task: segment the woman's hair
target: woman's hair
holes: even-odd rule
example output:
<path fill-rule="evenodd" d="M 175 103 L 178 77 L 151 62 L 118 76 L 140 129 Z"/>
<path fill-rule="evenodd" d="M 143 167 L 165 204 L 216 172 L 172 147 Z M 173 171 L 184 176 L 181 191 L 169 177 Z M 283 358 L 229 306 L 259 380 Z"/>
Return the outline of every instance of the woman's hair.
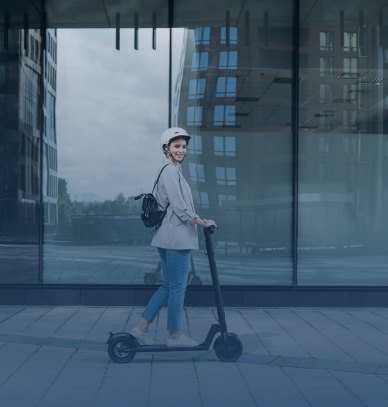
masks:
<path fill-rule="evenodd" d="M 169 150 L 168 145 L 164 144 L 162 148 L 162 150 L 165 156 L 167 156 L 169 152 Z"/>

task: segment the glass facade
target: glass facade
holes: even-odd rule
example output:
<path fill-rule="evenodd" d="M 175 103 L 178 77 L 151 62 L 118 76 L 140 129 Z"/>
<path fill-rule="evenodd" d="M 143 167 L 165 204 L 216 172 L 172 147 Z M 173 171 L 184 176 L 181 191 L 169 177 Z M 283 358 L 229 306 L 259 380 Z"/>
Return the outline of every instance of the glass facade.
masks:
<path fill-rule="evenodd" d="M 166 2 L 118 2 L 115 9 L 107 5 L 104 15 L 83 10 L 76 21 L 67 10 L 53 7 L 47 10 L 50 26 L 43 31 L 39 12 L 29 10 L 29 20 L 20 20 L 10 1 L 0 12 L 0 284 L 63 284 L 122 285 L 159 283 L 160 275 L 157 252 L 149 246 L 152 234 L 139 220 L 140 204 L 133 196 L 150 191 L 162 156 L 159 145 L 159 134 L 170 125 L 186 128 L 192 137 L 182 171 L 192 188 L 197 212 L 203 217 L 215 219 L 220 227 L 214 237 L 221 284 L 237 286 L 388 286 L 388 133 L 387 129 L 388 7 L 383 1 L 313 1 L 304 0 L 254 1 L 213 1 L 206 16 L 200 4 L 176 0 L 173 13 Z M 200 250 L 192 254 L 190 283 L 204 285 L 211 283 L 200 230 Z M 117 14 L 121 13 L 121 31 L 113 29 Z"/>
<path fill-rule="evenodd" d="M 43 134 L 42 119 L 46 116 L 42 109 L 43 102 L 40 83 L 43 79 L 43 67 L 41 55 L 42 36 L 40 30 L 30 30 L 26 33 L 15 29 L 9 29 L 0 33 L 0 200 L 0 240 L 1 248 L 0 283 L 38 283 L 40 278 L 41 239 L 40 207 L 41 197 L 41 160 L 42 154 L 40 142 Z"/>
<path fill-rule="evenodd" d="M 387 8 L 380 2 L 360 2 L 358 10 L 352 1 L 330 4 L 331 19 L 326 16 L 327 3 L 312 8 L 309 1 L 301 1 L 301 8 L 300 86 L 299 117 L 299 168 L 298 283 L 304 285 L 388 285 L 387 265 L 388 261 L 387 227 L 388 189 L 388 164 L 385 146 L 387 142 L 387 60 L 388 53 Z"/>

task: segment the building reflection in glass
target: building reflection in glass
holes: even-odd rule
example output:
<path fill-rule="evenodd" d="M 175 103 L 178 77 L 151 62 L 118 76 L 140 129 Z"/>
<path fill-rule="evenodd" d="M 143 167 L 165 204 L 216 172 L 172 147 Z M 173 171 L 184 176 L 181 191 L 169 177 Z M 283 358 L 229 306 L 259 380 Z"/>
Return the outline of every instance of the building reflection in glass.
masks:
<path fill-rule="evenodd" d="M 307 1 L 302 1 L 301 14 L 302 19 L 300 56 L 301 64 L 300 102 L 299 231 L 299 265 L 298 272 L 300 284 L 378 285 L 388 283 L 386 268 L 388 250 L 387 241 L 388 174 L 386 113 L 387 77 L 387 45 L 386 10 L 381 2 L 363 2 L 360 9 L 353 8 L 354 3 L 348 0 L 340 4 L 330 1 L 331 19 L 323 11 L 328 5 L 319 2 L 313 6 Z"/>
<path fill-rule="evenodd" d="M 40 30 L 31 29 L 26 32 L 22 30 L 9 30 L 8 44 L 5 44 L 4 30 L 1 32 L 0 55 L 0 131 L 0 243 L 2 247 L 0 282 L 5 283 L 23 283 L 38 282 L 40 278 L 39 261 L 39 252 L 41 212 L 41 199 L 43 198 L 45 213 L 45 223 L 55 229 L 57 224 L 56 177 L 55 100 L 55 77 L 56 71 L 55 58 L 56 46 L 55 42 L 56 34 L 55 30 L 48 30 L 46 36 L 48 47 L 43 56 L 44 66 L 42 66 L 42 38 Z M 41 141 L 42 135 L 44 142 L 43 154 L 44 176 L 42 187 L 40 174 L 41 156 Z M 41 97 L 41 79 L 44 83 L 44 102 Z M 44 187 L 43 197 L 39 192 Z"/>
<path fill-rule="evenodd" d="M 174 124 L 187 129 L 193 137 L 189 147 L 189 153 L 184 164 L 184 172 L 193 188 L 197 212 L 206 217 L 216 219 L 220 227 L 216 235 L 218 252 L 222 263 L 221 282 L 239 284 L 290 284 L 292 276 L 291 251 L 292 179 L 291 97 L 291 28 L 289 19 L 282 19 L 272 8 L 270 14 L 275 22 L 272 27 L 264 27 L 264 13 L 250 13 L 250 25 L 246 25 L 243 18 L 231 22 L 230 27 L 215 25 L 189 27 L 186 33 L 184 53 L 176 87 L 174 107 Z M 254 9 L 253 2 L 248 2 L 244 10 Z M 281 8 L 290 8 L 289 2 L 283 2 Z"/>

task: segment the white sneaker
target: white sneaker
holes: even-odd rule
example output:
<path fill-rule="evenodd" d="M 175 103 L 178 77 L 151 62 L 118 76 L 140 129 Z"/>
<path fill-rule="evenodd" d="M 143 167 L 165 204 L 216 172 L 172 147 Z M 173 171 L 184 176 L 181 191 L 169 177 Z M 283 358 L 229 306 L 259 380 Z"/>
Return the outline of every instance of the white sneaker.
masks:
<path fill-rule="evenodd" d="M 166 343 L 168 347 L 194 347 L 199 345 L 199 342 L 196 341 L 182 334 L 181 334 L 179 338 L 175 339 L 169 338 L 168 337 Z"/>
<path fill-rule="evenodd" d="M 148 332 L 143 332 L 136 326 L 130 331 L 131 335 L 135 337 L 140 344 L 145 345 L 154 345 L 155 343 L 149 336 Z"/>

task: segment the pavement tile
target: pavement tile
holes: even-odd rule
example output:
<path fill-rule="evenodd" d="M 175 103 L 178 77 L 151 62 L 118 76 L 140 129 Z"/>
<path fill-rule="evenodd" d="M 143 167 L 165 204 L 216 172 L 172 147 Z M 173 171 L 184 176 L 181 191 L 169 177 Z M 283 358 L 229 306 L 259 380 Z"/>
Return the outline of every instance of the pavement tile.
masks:
<path fill-rule="evenodd" d="M 55 380 L 56 376 L 58 375 L 74 352 L 72 349 L 63 349 L 41 348 L 31 356 L 25 363 L 20 366 L 0 388 L 0 400 L 3 400 L 5 406 L 34 406 L 41 399 L 51 386 Z"/>
<path fill-rule="evenodd" d="M 204 407 L 212 407 L 216 406 L 231 407 L 253 407 L 258 406 L 254 398 L 248 390 L 246 386 L 240 388 L 224 386 L 209 386 L 211 387 L 200 388 L 201 398 Z"/>
<path fill-rule="evenodd" d="M 310 406 L 298 388 L 280 367 L 247 365 L 239 362 L 241 372 L 245 379 L 255 400 L 259 406 L 266 406 L 270 407 L 274 406 L 279 407 L 307 407 Z"/>
<path fill-rule="evenodd" d="M 215 387 L 230 388 L 246 388 L 246 383 L 236 363 L 226 363 L 216 360 L 213 362 L 203 362 L 205 361 L 196 362 L 196 369 L 198 376 L 198 381 L 201 388 Z"/>
<path fill-rule="evenodd" d="M 98 388 L 85 388 L 75 387 L 53 386 L 50 390 L 38 403 L 36 407 L 92 407 L 94 404 L 94 402 Z"/>
<path fill-rule="evenodd" d="M 371 352 L 371 355 L 377 354 L 380 361 L 382 363 L 388 364 L 388 333 L 383 332 L 375 327 L 370 322 L 366 322 L 359 317 L 347 311 L 349 310 L 325 309 L 320 312 L 329 318 L 335 321 L 347 330 L 353 337 L 358 338 L 366 344 L 364 351 Z M 364 352 L 363 356 L 369 358 Z"/>
<path fill-rule="evenodd" d="M 287 366 L 284 370 L 298 388 L 310 405 L 314 407 L 357 407 L 366 406 L 358 398 L 357 396 L 344 386 L 328 371 L 315 369 L 288 368 Z"/>
<path fill-rule="evenodd" d="M 327 358 L 339 360 L 352 360 L 352 359 L 326 338 L 298 314 L 298 310 L 286 308 L 284 309 L 271 309 L 267 312 L 274 317 L 278 322 L 287 332 L 304 350 L 309 357 L 318 359 Z"/>
<path fill-rule="evenodd" d="M 91 407 L 151 407 L 148 401 L 148 394 L 121 387 L 120 389 L 114 388 L 107 388 L 100 391 L 94 399 Z M 162 407 L 162 404 L 155 404 L 155 407 Z M 73 404 L 73 407 L 78 407 L 78 405 Z M 68 405 L 64 405 L 63 407 L 68 407 Z M 83 405 L 82 405 L 82 407 L 87 407 Z"/>
<path fill-rule="evenodd" d="M 355 361 L 362 361 L 376 363 L 381 363 L 382 358 L 384 355 L 378 350 L 362 340 L 360 338 L 324 313 L 325 309 L 303 309 L 297 312 L 300 315 L 313 326 L 322 336 L 326 338 L 334 344 L 351 358 Z"/>
<path fill-rule="evenodd" d="M 100 317 L 95 324 L 88 333 L 85 338 L 85 339 L 93 341 L 106 341 L 110 331 L 111 332 L 119 332 L 125 330 L 126 326 L 131 315 L 132 307 L 110 307 L 108 308 L 102 308 L 102 312 Z"/>
<path fill-rule="evenodd" d="M 37 322 L 42 316 L 51 310 L 51 307 L 25 307 L 21 311 L 16 313 L 12 318 L 7 319 L 0 323 L 0 333 L 4 332 L 9 334 L 13 333 L 17 334 L 21 333 L 28 327 L 32 324 Z"/>
<path fill-rule="evenodd" d="M 381 378 L 373 375 L 367 374 L 343 372 L 333 372 L 333 374 L 336 378 L 363 402 L 363 404 L 369 407 L 386 407 L 388 403 L 388 383 Z"/>
<path fill-rule="evenodd" d="M 93 328 L 104 311 L 104 308 L 100 307 L 78 307 L 77 312 L 74 313 L 70 319 L 69 319 L 57 329 L 53 337 L 61 338 L 82 339 L 86 338 L 89 333 Z"/>
<path fill-rule="evenodd" d="M 0 350 L 0 387 L 9 380 L 12 376 L 33 354 L 39 350 L 39 347 L 31 345 L 25 345 L 5 344 Z"/>
<path fill-rule="evenodd" d="M 266 353 L 273 355 L 282 355 L 304 357 L 310 356 L 306 352 L 289 334 L 276 320 L 267 310 L 259 309 L 255 309 L 253 312 L 249 310 L 244 310 L 243 313 L 245 316 L 254 332 L 256 332 L 258 337 L 266 350 Z"/>
<path fill-rule="evenodd" d="M 14 316 L 18 313 L 22 311 L 25 307 L 23 306 L 1 306 L 0 309 L 0 323 L 1 323 L 10 318 Z"/>
<path fill-rule="evenodd" d="M 348 314 L 353 316 L 360 321 L 367 321 L 367 324 L 374 327 L 384 333 L 388 335 L 388 313 L 379 312 L 385 309 L 371 308 L 358 308 L 356 309 L 351 309 L 347 310 Z"/>
<path fill-rule="evenodd" d="M 38 319 L 28 326 L 22 331 L 22 335 L 31 336 L 49 337 L 53 335 L 57 329 L 77 312 L 77 308 L 73 307 L 54 307 L 50 309 Z"/>
<path fill-rule="evenodd" d="M 374 373 L 377 367 L 376 364 L 369 363 L 355 362 L 338 361 L 334 360 L 316 359 L 297 358 L 283 357 L 279 357 L 270 362 L 271 366 L 272 365 L 284 367 L 295 367 L 315 369 L 320 369 L 356 372 Z"/>
<path fill-rule="evenodd" d="M 188 360 L 184 362 L 173 362 L 153 363 L 152 367 L 152 371 L 150 379 L 151 386 L 155 385 L 160 386 L 164 384 L 169 385 L 167 384 L 173 383 L 178 387 L 183 387 L 197 382 L 197 376 L 195 366 L 192 361 Z"/>
<path fill-rule="evenodd" d="M 370 312 L 376 315 L 378 315 L 387 320 L 388 320 L 388 308 L 379 307 L 377 308 L 367 308 Z M 357 310 L 362 310 L 365 308 L 357 308 Z"/>
<path fill-rule="evenodd" d="M 183 387 L 175 383 L 172 377 L 169 384 L 165 383 L 162 385 L 153 385 L 149 390 L 148 399 L 148 403 L 150 406 L 183 407 L 181 406 L 193 407 L 197 407 L 201 406 L 201 395 L 197 387 L 187 385 Z"/>
<path fill-rule="evenodd" d="M 375 374 L 380 375 L 388 375 L 388 365 L 383 365 L 381 366 L 380 366 L 376 369 Z"/>

